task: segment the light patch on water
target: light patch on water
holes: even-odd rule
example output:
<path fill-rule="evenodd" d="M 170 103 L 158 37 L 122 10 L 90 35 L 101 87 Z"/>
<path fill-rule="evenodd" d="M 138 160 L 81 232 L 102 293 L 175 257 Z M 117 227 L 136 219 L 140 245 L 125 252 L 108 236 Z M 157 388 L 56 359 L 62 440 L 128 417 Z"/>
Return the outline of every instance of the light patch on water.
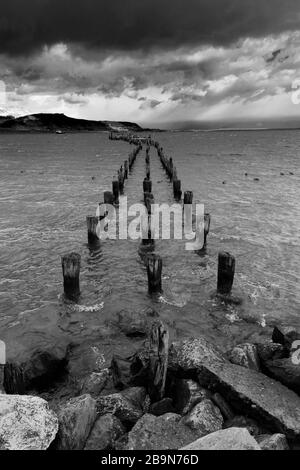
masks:
<path fill-rule="evenodd" d="M 104 302 L 102 302 L 91 306 L 81 305 L 71 305 L 70 308 L 71 311 L 82 312 L 93 312 L 101 310 L 104 308 Z"/>
<path fill-rule="evenodd" d="M 187 304 L 189 299 L 183 299 L 179 300 L 173 299 L 175 300 L 170 300 L 165 297 L 161 295 L 159 298 L 159 300 L 161 303 L 182 308 Z"/>

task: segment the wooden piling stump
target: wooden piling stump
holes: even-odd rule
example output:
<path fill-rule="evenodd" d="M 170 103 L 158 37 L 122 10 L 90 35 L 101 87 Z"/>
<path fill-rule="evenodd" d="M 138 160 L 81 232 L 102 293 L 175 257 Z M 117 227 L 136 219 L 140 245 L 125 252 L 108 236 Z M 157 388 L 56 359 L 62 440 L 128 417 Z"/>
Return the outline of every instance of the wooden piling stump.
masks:
<path fill-rule="evenodd" d="M 114 180 L 112 183 L 113 194 L 114 198 L 114 203 L 117 204 L 119 203 L 119 182 L 118 180 Z"/>
<path fill-rule="evenodd" d="M 146 177 L 143 182 L 143 192 L 146 193 L 152 193 L 152 181 L 147 179 Z"/>
<path fill-rule="evenodd" d="M 99 218 L 94 216 L 87 216 L 86 221 L 87 219 L 88 238 L 89 245 L 90 244 L 94 244 L 99 242 L 99 239 L 97 235 L 97 227 L 99 222 Z"/>
<path fill-rule="evenodd" d="M 181 200 L 182 195 L 181 184 L 181 180 L 175 179 L 177 180 L 173 180 L 173 190 L 174 196 L 176 200 Z"/>
<path fill-rule="evenodd" d="M 113 205 L 114 203 L 114 195 L 113 193 L 109 191 L 105 191 L 104 194 L 104 203 L 107 204 Z"/>
<path fill-rule="evenodd" d="M 207 212 L 204 216 L 204 247 L 206 247 L 207 243 L 207 238 L 210 231 L 211 219 L 210 213 L 209 215 Z"/>
<path fill-rule="evenodd" d="M 149 342 L 149 374 L 148 391 L 152 402 L 159 401 L 164 398 L 168 363 L 169 339 L 169 334 L 168 330 L 161 321 L 157 321 L 152 325 Z"/>
<path fill-rule="evenodd" d="M 147 264 L 148 286 L 148 290 L 150 294 L 157 293 L 161 293 L 162 291 L 162 260 L 160 256 L 158 255 L 152 254 L 147 256 Z"/>
<path fill-rule="evenodd" d="M 193 192 L 189 191 L 186 191 L 184 194 L 184 205 L 188 205 L 193 203 Z"/>
<path fill-rule="evenodd" d="M 226 252 L 220 252 L 218 259 L 218 279 L 217 290 L 218 294 L 225 295 L 230 295 L 232 288 L 234 279 L 235 269 L 235 257 Z"/>
<path fill-rule="evenodd" d="M 66 255 L 62 257 L 62 264 L 64 283 L 64 293 L 66 297 L 70 300 L 77 301 L 80 295 L 80 274 L 81 256 L 76 253 L 72 253 Z"/>
<path fill-rule="evenodd" d="M 128 161 L 126 160 L 124 163 L 124 178 L 127 179 L 128 179 L 128 175 L 129 169 Z"/>

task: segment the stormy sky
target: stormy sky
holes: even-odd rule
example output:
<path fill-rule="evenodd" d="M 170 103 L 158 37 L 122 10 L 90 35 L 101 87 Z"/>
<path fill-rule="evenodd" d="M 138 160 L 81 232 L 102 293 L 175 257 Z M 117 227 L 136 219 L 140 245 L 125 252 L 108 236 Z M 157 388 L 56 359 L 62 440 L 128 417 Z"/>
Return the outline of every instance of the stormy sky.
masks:
<path fill-rule="evenodd" d="M 272 117 L 300 116 L 300 105 L 293 104 L 291 97 L 293 86 L 300 83 L 300 0 L 58 0 L 1 0 L 0 24 L 0 113 L 24 114 L 39 112 L 63 112 L 71 116 L 95 119 L 131 120 L 141 123 L 164 123 L 173 121 L 262 119 Z"/>

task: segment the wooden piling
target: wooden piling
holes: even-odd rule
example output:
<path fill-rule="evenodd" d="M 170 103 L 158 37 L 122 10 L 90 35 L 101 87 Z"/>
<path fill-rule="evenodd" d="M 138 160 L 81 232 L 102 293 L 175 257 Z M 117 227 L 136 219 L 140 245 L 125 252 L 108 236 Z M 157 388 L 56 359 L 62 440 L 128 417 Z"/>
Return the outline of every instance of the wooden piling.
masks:
<path fill-rule="evenodd" d="M 182 195 L 181 184 L 181 180 L 175 179 L 177 180 L 173 180 L 173 188 L 174 198 L 177 200 L 181 200 Z"/>
<path fill-rule="evenodd" d="M 97 235 L 97 227 L 99 222 L 99 218 L 94 216 L 87 216 L 86 221 L 87 219 L 88 238 L 88 243 L 90 244 L 94 244 L 99 242 L 99 239 Z"/>
<path fill-rule="evenodd" d="M 162 400 L 164 398 L 168 363 L 169 339 L 169 334 L 168 330 L 161 321 L 157 321 L 152 326 L 149 341 L 149 359 L 148 392 L 152 401 L 155 402 Z"/>
<path fill-rule="evenodd" d="M 119 182 L 118 180 L 114 180 L 112 183 L 113 194 L 114 198 L 114 203 L 117 204 L 119 203 Z"/>
<path fill-rule="evenodd" d="M 193 202 L 193 192 L 189 191 L 186 191 L 184 194 L 184 205 L 192 204 Z"/>
<path fill-rule="evenodd" d="M 157 293 L 161 293 L 162 291 L 162 260 L 160 256 L 155 254 L 151 254 L 147 256 L 147 264 L 148 286 L 148 290 L 150 294 Z"/>
<path fill-rule="evenodd" d="M 147 179 L 146 177 L 143 182 L 143 192 L 146 193 L 152 193 L 152 181 Z"/>
<path fill-rule="evenodd" d="M 71 253 L 66 255 L 62 257 L 62 264 L 64 283 L 64 293 L 66 297 L 70 300 L 77 301 L 80 295 L 80 272 L 81 256 L 75 253 Z"/>
<path fill-rule="evenodd" d="M 128 179 L 128 175 L 129 169 L 128 161 L 126 160 L 124 163 L 124 178 L 127 179 Z"/>
<path fill-rule="evenodd" d="M 107 204 L 113 205 L 114 203 L 114 195 L 113 193 L 109 191 L 105 191 L 104 194 L 104 203 Z"/>
<path fill-rule="evenodd" d="M 225 295 L 230 295 L 232 288 L 234 279 L 235 269 L 235 258 L 227 252 L 220 252 L 218 259 L 218 279 L 217 290 L 218 294 Z"/>
<path fill-rule="evenodd" d="M 207 238 L 210 231 L 211 219 L 210 213 L 209 215 L 207 212 L 204 216 L 204 247 L 206 247 L 207 243 Z"/>

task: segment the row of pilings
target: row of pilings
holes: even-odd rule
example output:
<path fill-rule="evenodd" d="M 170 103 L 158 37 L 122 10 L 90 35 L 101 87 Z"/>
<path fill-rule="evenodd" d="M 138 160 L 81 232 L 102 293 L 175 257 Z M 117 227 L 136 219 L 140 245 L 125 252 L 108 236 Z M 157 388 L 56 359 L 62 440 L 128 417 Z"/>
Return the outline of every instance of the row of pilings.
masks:
<path fill-rule="evenodd" d="M 147 252 L 145 255 L 145 262 L 147 270 L 148 282 L 148 290 L 150 294 L 157 294 L 162 292 L 162 268 L 163 264 L 160 256 L 154 253 L 155 246 L 151 231 L 151 215 L 152 211 L 151 207 L 154 203 L 154 197 L 152 191 L 152 187 L 150 163 L 150 146 L 155 147 L 163 167 L 173 185 L 174 198 L 178 201 L 182 200 L 181 180 L 178 177 L 176 168 L 172 159 L 165 156 L 164 151 L 159 142 L 152 140 L 149 136 L 148 138 L 133 136 L 127 133 L 109 133 L 109 140 L 122 140 L 136 146 L 130 154 L 128 158 L 120 168 L 112 182 L 112 191 L 104 191 L 104 203 L 100 203 L 99 206 L 104 205 L 104 210 L 100 216 L 87 216 L 88 240 L 89 244 L 94 244 L 100 242 L 97 232 L 98 223 L 108 214 L 105 210 L 105 204 L 111 204 L 118 205 L 119 201 L 119 195 L 124 193 L 124 185 L 134 164 L 137 156 L 142 149 L 142 144 L 147 143 L 146 154 L 146 175 L 143 181 L 144 202 L 147 209 L 148 217 L 148 222 L 147 226 L 143 228 L 143 237 L 141 245 Z M 64 293 L 66 298 L 74 301 L 78 300 L 80 293 L 79 274 L 80 276 L 80 254 L 72 253 L 62 258 L 62 262 L 64 282 Z M 223 299 L 230 300 L 235 271 L 235 258 L 227 252 L 220 252 L 218 258 L 217 294 Z M 205 214 L 204 227 L 204 248 L 206 248 L 208 234 L 210 229 L 211 219 L 210 214 Z M 183 210 L 187 206 L 192 206 L 193 202 L 193 191 L 184 191 Z"/>

